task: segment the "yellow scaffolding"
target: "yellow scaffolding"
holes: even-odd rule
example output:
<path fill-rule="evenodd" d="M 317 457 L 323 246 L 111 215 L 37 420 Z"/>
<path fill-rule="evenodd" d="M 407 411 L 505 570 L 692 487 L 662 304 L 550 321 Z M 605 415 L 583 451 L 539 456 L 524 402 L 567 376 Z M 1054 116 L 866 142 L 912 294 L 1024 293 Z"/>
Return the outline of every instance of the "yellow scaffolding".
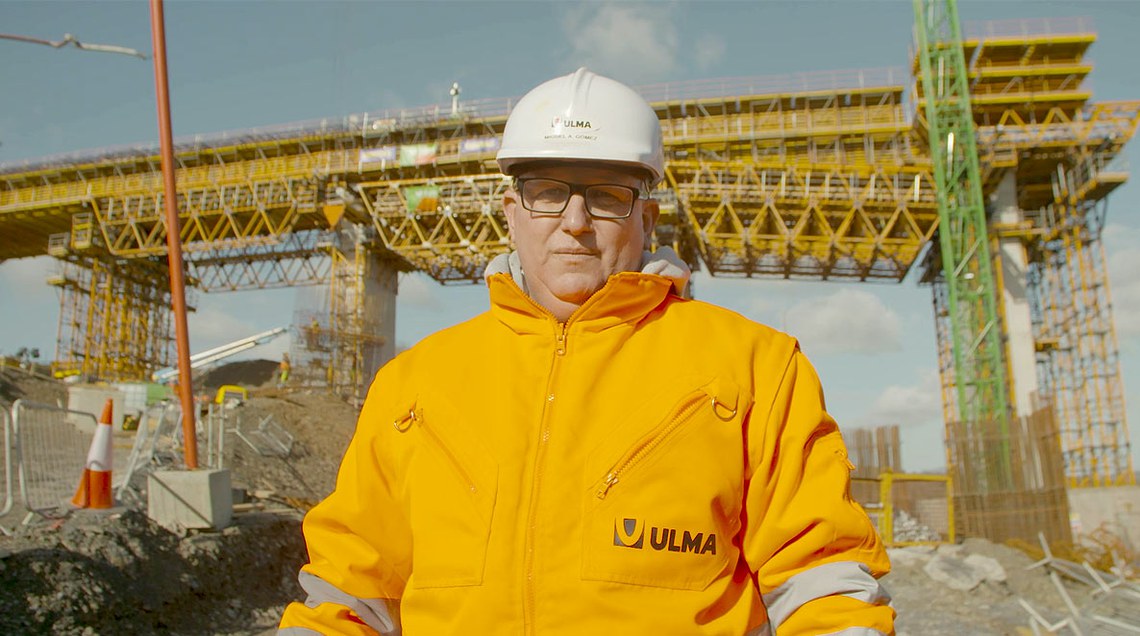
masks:
<path fill-rule="evenodd" d="M 171 365 L 173 350 L 171 311 L 163 264 L 157 262 L 141 263 L 70 255 L 59 261 L 61 270 L 48 281 L 60 290 L 61 306 L 57 352 L 52 367 L 56 377 L 78 376 L 87 380 L 132 381 L 147 379 L 152 370 Z"/>
<path fill-rule="evenodd" d="M 1052 397 L 1060 424 L 1069 485 L 1077 487 L 1135 484 L 1120 374 L 1118 346 L 1111 309 L 1111 296 L 1102 241 L 1103 211 L 1089 195 L 1101 188 L 1099 175 L 1103 170 L 1096 157 L 1086 154 L 1068 166 L 1059 166 L 1054 181 L 1055 203 L 1041 211 L 1039 220 L 1044 229 L 1035 248 L 1038 256 L 1033 277 L 1039 366 L 1043 390 Z"/>

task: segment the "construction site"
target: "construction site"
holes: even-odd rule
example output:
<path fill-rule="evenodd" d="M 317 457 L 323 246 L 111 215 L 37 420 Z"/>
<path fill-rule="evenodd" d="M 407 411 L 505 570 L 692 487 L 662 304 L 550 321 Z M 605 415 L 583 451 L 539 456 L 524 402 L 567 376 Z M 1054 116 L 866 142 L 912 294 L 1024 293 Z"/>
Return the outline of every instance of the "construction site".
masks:
<path fill-rule="evenodd" d="M 668 83 L 638 88 L 661 119 L 667 176 L 654 195 L 662 207 L 654 243 L 671 247 L 693 268 L 717 277 L 859 282 L 916 280 L 931 291 L 945 433 L 946 474 L 908 473 L 902 465 L 898 425 L 843 431 L 855 468 L 852 491 L 891 548 L 893 570 L 886 580 L 904 634 L 1140 633 L 1140 508 L 1104 244 L 1107 201 L 1129 178 L 1123 155 L 1140 122 L 1140 100 L 1093 101 L 1095 29 L 1083 18 L 972 23 L 962 28 L 954 2 L 916 0 L 915 35 L 899 69 Z M 178 232 L 190 296 L 297 286 L 315 289 L 291 317 L 288 382 L 276 360 L 234 362 L 228 357 L 286 333 L 268 331 L 201 354 L 193 380 L 201 466 L 230 474 L 226 510 L 197 525 L 176 514 L 156 519 L 151 488 L 157 471 L 184 468 L 179 405 L 168 385 L 177 366 L 162 174 L 156 148 L 121 149 L 0 166 L 0 261 L 49 255 L 58 261 L 58 340 L 51 360 L 9 356 L 0 367 L 0 421 L 5 435 L 0 548 L 0 631 L 7 633 L 271 633 L 283 604 L 302 596 L 294 576 L 306 557 L 299 530 L 302 513 L 330 492 L 360 405 L 376 370 L 395 355 L 398 274 L 422 271 L 443 285 L 481 282 L 488 261 L 512 248 L 500 202 L 509 183 L 494 159 L 514 98 L 462 101 L 449 102 L 176 141 Z M 105 400 L 114 399 L 114 508 L 102 514 L 69 506 Z"/>

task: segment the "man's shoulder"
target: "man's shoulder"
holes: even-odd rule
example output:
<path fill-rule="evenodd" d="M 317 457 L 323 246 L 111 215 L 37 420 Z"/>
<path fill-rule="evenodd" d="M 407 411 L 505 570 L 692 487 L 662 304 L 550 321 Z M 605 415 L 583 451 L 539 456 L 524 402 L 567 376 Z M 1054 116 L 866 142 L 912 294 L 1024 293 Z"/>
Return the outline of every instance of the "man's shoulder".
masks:
<path fill-rule="evenodd" d="M 493 320 L 489 312 L 483 312 L 464 321 L 430 334 L 415 344 L 398 353 L 387 366 L 396 367 L 415 364 L 419 362 L 428 362 L 441 356 L 454 356 L 457 351 L 473 349 L 486 339 L 481 336 L 486 334 L 488 320 Z"/>
<path fill-rule="evenodd" d="M 791 336 L 760 322 L 756 321 L 728 308 L 701 300 L 676 298 L 673 302 L 668 304 L 665 311 L 665 319 L 684 328 L 732 332 L 740 337 L 774 341 L 794 340 Z"/>

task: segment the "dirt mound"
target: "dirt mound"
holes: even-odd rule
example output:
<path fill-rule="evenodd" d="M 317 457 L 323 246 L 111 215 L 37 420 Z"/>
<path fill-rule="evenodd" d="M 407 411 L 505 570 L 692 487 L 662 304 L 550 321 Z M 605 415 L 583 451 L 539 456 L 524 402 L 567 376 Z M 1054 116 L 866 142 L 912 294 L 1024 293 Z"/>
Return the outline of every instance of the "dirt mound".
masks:
<path fill-rule="evenodd" d="M 67 404 L 67 389 L 65 384 L 42 374 L 11 367 L 0 367 L 0 403 L 10 403 L 19 399 L 51 405 Z"/>
<path fill-rule="evenodd" d="M 141 511 L 128 511 L 120 515 L 102 516 L 87 513 L 70 517 L 66 523 L 37 527 L 33 536 L 14 537 L 0 544 L 0 634 L 112 635 L 123 634 L 223 634 L 232 636 L 262 634 L 276 626 L 283 605 L 301 594 L 295 574 L 305 559 L 298 515 L 283 518 L 272 514 L 238 515 L 234 524 L 219 533 L 174 534 L 152 524 Z"/>
<path fill-rule="evenodd" d="M 252 490 L 271 491 L 278 497 L 295 499 L 299 505 L 312 504 L 328 495 L 335 485 L 336 471 L 354 431 L 358 413 L 356 409 L 339 398 L 321 393 L 295 392 L 273 397 L 255 396 L 231 411 L 232 427 L 242 431 L 256 430 L 269 417 L 293 439 L 288 457 L 261 454 L 255 446 L 245 442 L 240 436 L 227 441 L 231 450 L 227 455 L 226 466 L 231 468 L 234 481 Z"/>
<path fill-rule="evenodd" d="M 262 387 L 274 383 L 279 361 L 256 359 L 231 362 L 211 369 L 201 374 L 195 381 L 196 387 L 202 387 L 206 390 L 215 390 L 224 385 L 235 385 L 250 388 Z"/>

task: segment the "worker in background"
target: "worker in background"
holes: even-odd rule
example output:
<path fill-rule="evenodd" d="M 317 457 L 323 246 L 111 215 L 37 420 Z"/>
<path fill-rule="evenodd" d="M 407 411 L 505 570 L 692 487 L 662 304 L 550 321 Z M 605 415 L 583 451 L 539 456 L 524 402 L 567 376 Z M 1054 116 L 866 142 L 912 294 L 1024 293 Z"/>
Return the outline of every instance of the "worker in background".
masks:
<path fill-rule="evenodd" d="M 716 306 L 685 298 L 689 270 L 668 247 L 649 252 L 659 208 L 651 192 L 665 173 L 658 116 L 635 91 L 584 69 L 539 85 L 514 106 L 503 135 L 498 166 L 512 181 L 502 200 L 515 251 L 492 260 L 485 272 L 491 310 L 429 337 L 389 362 L 375 377 L 332 493 L 303 522 L 310 560 L 298 577 L 309 597 L 285 609 L 279 634 L 572 634 L 892 634 L 894 613 L 877 579 L 890 568 L 884 548 L 865 512 L 848 494 L 851 468 L 837 424 L 825 410 L 819 378 L 793 338 Z"/>
<path fill-rule="evenodd" d="M 287 384 L 291 370 L 291 365 L 288 353 L 283 353 L 278 368 L 278 376 L 277 387 L 282 388 Z"/>

